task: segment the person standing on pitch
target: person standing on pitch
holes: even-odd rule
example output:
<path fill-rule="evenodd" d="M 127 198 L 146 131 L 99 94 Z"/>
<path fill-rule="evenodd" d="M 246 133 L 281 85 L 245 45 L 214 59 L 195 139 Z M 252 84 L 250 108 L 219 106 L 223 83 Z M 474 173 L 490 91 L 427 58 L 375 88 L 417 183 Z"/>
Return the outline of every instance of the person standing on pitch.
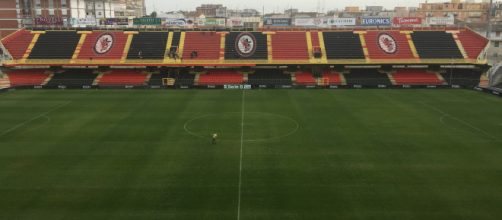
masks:
<path fill-rule="evenodd" d="M 212 136 L 212 144 L 216 144 L 217 138 L 218 137 L 217 133 L 214 133 Z"/>

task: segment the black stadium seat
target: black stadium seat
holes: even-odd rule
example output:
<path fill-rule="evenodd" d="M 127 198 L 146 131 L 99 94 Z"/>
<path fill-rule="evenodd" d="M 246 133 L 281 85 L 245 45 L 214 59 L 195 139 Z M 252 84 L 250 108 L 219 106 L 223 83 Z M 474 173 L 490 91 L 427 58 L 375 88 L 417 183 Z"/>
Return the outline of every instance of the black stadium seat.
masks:
<path fill-rule="evenodd" d="M 256 70 L 256 72 L 248 75 L 248 84 L 253 85 L 292 85 L 292 82 L 291 75 L 287 74 L 285 74 L 280 70 Z"/>
<path fill-rule="evenodd" d="M 97 76 L 97 74 L 93 73 L 93 70 L 89 69 L 75 69 L 71 70 L 67 70 L 64 72 L 55 74 L 48 83 L 47 86 L 62 86 L 73 87 L 92 86 L 92 85 L 94 81 Z"/>
<path fill-rule="evenodd" d="M 420 58 L 425 59 L 441 59 L 439 58 L 448 59 L 462 59 L 463 57 L 452 35 L 443 31 L 418 31 L 412 33 L 412 38 Z"/>
<path fill-rule="evenodd" d="M 148 83 L 149 86 L 162 86 L 163 84 L 163 79 L 166 78 L 172 78 L 170 74 L 166 73 L 155 73 L 153 74 L 152 74 Z"/>
<path fill-rule="evenodd" d="M 482 73 L 480 71 L 468 69 L 450 69 L 445 72 L 441 73 L 442 76 L 449 85 L 471 86 L 472 87 L 477 86 L 479 85 Z"/>
<path fill-rule="evenodd" d="M 139 32 L 139 34 L 134 35 L 128 54 L 127 59 L 164 59 L 167 41 L 168 36 L 169 32 Z"/>
<path fill-rule="evenodd" d="M 349 74 L 344 74 L 345 77 L 348 85 L 364 85 L 368 86 L 387 85 L 392 85 L 391 81 L 390 80 L 386 74 L 381 73 L 376 69 L 352 69 Z"/>
<path fill-rule="evenodd" d="M 326 50 L 328 60 L 329 59 L 366 59 L 362 48 L 360 39 L 359 35 L 352 32 L 325 32 L 323 33 Z"/>
<path fill-rule="evenodd" d="M 80 35 L 75 31 L 48 31 L 44 34 L 41 34 L 38 40 L 29 56 L 29 59 L 71 59 L 74 53 L 78 43 L 80 39 Z"/>

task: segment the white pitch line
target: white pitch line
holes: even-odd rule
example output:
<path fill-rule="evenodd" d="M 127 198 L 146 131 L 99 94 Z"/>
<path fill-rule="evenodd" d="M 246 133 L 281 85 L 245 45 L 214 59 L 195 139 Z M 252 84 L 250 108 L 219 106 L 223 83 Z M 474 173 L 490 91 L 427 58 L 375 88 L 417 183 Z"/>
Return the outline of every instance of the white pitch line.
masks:
<path fill-rule="evenodd" d="M 468 127 L 477 131 L 485 135 L 486 136 L 498 141 L 497 137 L 496 137 L 492 135 L 486 131 L 471 124 L 463 120 L 445 112 L 438 108 L 432 105 L 428 104 L 424 102 L 421 102 L 422 104 L 427 106 L 437 112 L 443 115 L 442 119 L 443 118 L 444 120 L 444 116 L 448 117 L 461 123 Z M 443 123 L 444 125 L 444 122 Z"/>
<path fill-rule="evenodd" d="M 238 193 L 238 203 L 237 216 L 237 220 L 240 220 L 241 199 L 241 195 L 242 177 L 242 162 L 243 154 L 244 134 L 244 118 L 245 96 L 245 90 L 243 90 L 242 95 L 242 100 L 241 113 L 242 111 L 241 118 L 241 132 L 240 151 L 240 155 L 239 174 Z"/>
<path fill-rule="evenodd" d="M 49 118 L 46 115 L 51 113 L 71 103 L 71 101 L 69 101 L 50 110 L 46 112 L 40 114 L 34 117 L 16 125 L 0 133 L 0 137 L 2 137 L 7 134 L 19 128 L 24 126 L 29 123 L 37 119 L 42 117 L 46 117 Z M 50 121 L 50 118 L 49 119 Z"/>

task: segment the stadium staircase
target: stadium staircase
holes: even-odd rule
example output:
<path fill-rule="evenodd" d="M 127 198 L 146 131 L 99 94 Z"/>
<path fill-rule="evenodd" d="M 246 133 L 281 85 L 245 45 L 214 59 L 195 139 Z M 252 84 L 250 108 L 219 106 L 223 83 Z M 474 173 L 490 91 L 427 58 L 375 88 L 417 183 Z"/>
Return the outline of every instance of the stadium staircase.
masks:
<path fill-rule="evenodd" d="M 461 31 L 457 34 L 458 38 L 463 46 L 464 49 L 468 57 L 469 58 L 473 59 L 477 59 L 486 47 L 488 43 L 487 39 L 483 37 L 469 29 L 466 30 L 462 31 Z"/>
<path fill-rule="evenodd" d="M 221 35 L 214 32 L 186 32 L 183 54 L 182 56 L 184 60 L 219 60 L 220 56 L 220 47 Z M 196 51 L 197 56 L 192 58 L 191 53 Z"/>
<path fill-rule="evenodd" d="M 47 82 L 48 79 L 50 79 L 50 73 L 45 70 L 41 69 L 26 69 L 24 70 L 15 70 L 8 73 L 7 73 L 10 83 L 12 87 L 23 86 L 37 86 L 42 85 Z"/>
<path fill-rule="evenodd" d="M 134 35 L 128 51 L 127 59 L 133 59 L 158 60 L 156 59 L 164 60 L 167 43 L 169 32 L 140 32 Z"/>
<path fill-rule="evenodd" d="M 309 60 L 309 53 L 307 45 L 307 41 L 306 32 L 279 32 L 272 33 L 272 56 L 274 60 L 297 60 L 302 61 Z"/>
<path fill-rule="evenodd" d="M 464 57 L 461 52 L 457 45 L 453 36 L 451 33 L 447 33 L 443 31 L 416 31 L 411 34 L 414 44 L 421 59 L 463 59 Z"/>
<path fill-rule="evenodd" d="M 351 69 L 349 74 L 344 74 L 345 77 L 348 85 L 364 85 L 369 86 L 388 85 L 392 85 L 391 81 L 390 80 L 386 74 L 382 73 L 381 73 L 376 69 Z"/>
<path fill-rule="evenodd" d="M 95 79 L 94 80 L 92 84 L 94 86 L 100 85 L 99 84 L 99 83 L 104 74 L 105 73 L 99 73 Z"/>
<path fill-rule="evenodd" d="M 112 70 L 104 74 L 99 81 L 98 85 L 101 86 L 138 86 L 145 85 L 147 81 L 148 77 L 147 79 L 148 74 L 143 73 L 142 71 L 137 70 L 119 69 L 115 69 L 117 70 Z"/>
<path fill-rule="evenodd" d="M 233 85 L 242 84 L 244 83 L 244 79 L 243 74 L 240 73 L 234 70 L 210 70 L 205 74 L 199 74 L 198 83 L 198 85 Z"/>
<path fill-rule="evenodd" d="M 442 85 L 446 83 L 442 80 L 442 79 L 438 77 L 436 73 L 432 73 L 425 70 L 419 69 L 400 69 L 391 74 L 394 79 L 396 83 L 396 85 Z"/>
<path fill-rule="evenodd" d="M 365 59 L 364 51 L 361 45 L 361 41 L 359 35 L 352 32 L 323 32 L 323 36 L 324 44 L 326 48 L 327 59 Z"/>
<path fill-rule="evenodd" d="M 48 31 L 43 34 L 41 34 L 33 48 L 29 54 L 28 59 L 71 59 L 74 53 L 78 43 L 80 39 L 80 35 L 75 31 Z"/>
<path fill-rule="evenodd" d="M 13 59 L 22 59 L 33 39 L 34 35 L 29 31 L 22 29 L 2 39 L 1 41 L 4 46 L 9 52 Z"/>
<path fill-rule="evenodd" d="M 127 42 L 128 35 L 127 35 L 122 32 L 113 32 L 95 31 L 90 34 L 88 34 L 83 44 L 77 59 L 121 59 L 125 46 Z M 98 54 L 93 50 L 96 44 L 99 37 L 104 34 L 109 34 L 113 36 L 113 45 L 111 49 L 107 53 L 103 54 Z"/>
<path fill-rule="evenodd" d="M 1 74 L 0 72 L 0 89 L 10 88 L 11 86 L 9 78 L 7 74 Z"/>
<path fill-rule="evenodd" d="M 484 74 L 482 75 L 481 76 L 479 86 L 479 87 L 483 88 L 487 88 L 490 87 L 489 78 Z"/>
<path fill-rule="evenodd" d="M 97 78 L 98 74 L 94 73 L 94 71 L 90 69 L 70 69 L 60 73 L 55 73 L 46 85 L 50 87 L 63 86 L 71 87 L 76 88 L 81 88 L 84 86 L 92 86 L 95 79 Z"/>
<path fill-rule="evenodd" d="M 386 74 L 392 85 L 398 85 L 398 84 L 392 73 L 394 72 L 392 71 L 380 71 L 385 74 Z"/>
<path fill-rule="evenodd" d="M 405 34 L 401 34 L 400 31 L 367 31 L 364 35 L 370 59 L 413 59 L 415 58 L 411 49 L 407 38 Z M 395 40 L 397 47 L 395 53 L 388 53 L 383 50 L 380 46 L 378 39 L 381 34 L 386 34 L 390 36 Z"/>

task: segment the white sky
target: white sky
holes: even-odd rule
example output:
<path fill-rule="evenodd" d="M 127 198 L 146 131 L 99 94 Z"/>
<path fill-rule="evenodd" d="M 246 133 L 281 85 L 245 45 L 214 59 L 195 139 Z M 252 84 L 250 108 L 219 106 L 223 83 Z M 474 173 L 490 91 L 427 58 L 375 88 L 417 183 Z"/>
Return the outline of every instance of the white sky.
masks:
<path fill-rule="evenodd" d="M 318 11 L 318 5 L 320 5 L 322 10 L 326 11 L 338 8 L 338 9 L 342 9 L 346 6 L 358 6 L 362 7 L 370 5 L 372 6 L 377 5 L 381 5 L 388 9 L 392 9 L 396 6 L 418 6 L 420 2 L 425 2 L 425 0 L 146 0 L 147 9 L 148 13 L 154 10 L 159 11 L 193 10 L 195 10 L 195 7 L 202 4 L 223 4 L 231 9 L 236 9 L 253 8 L 258 10 L 261 12 L 264 5 L 266 13 L 275 11 L 276 12 L 281 12 L 288 8 L 297 8 L 304 11 Z M 451 0 L 430 0 L 427 2 L 448 2 Z M 479 3 L 481 0 L 477 0 Z"/>

